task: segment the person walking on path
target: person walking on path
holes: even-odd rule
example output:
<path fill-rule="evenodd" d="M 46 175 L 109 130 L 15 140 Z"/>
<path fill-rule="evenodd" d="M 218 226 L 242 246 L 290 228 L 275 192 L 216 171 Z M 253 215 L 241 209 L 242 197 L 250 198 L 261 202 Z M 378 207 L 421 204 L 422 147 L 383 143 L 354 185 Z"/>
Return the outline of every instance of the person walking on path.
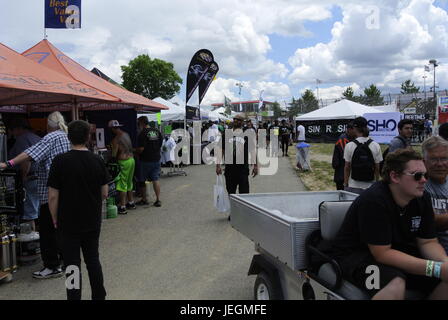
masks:
<path fill-rule="evenodd" d="M 344 169 L 345 167 L 344 152 L 346 144 L 353 140 L 354 136 L 353 127 L 353 122 L 347 123 L 346 133 L 343 133 L 335 144 L 334 149 L 332 160 L 332 166 L 334 170 L 334 181 L 336 185 L 337 190 L 344 190 Z"/>
<path fill-rule="evenodd" d="M 281 125 L 279 129 L 280 136 L 281 140 L 282 156 L 288 156 L 288 149 L 290 138 L 290 127 L 286 124 L 286 120 L 283 119 L 281 122 Z"/>
<path fill-rule="evenodd" d="M 228 194 L 235 194 L 238 188 L 239 193 L 242 194 L 249 193 L 249 176 L 250 172 L 249 163 L 251 160 L 254 164 L 252 172 L 252 176 L 255 177 L 258 173 L 258 167 L 256 153 L 256 137 L 254 134 L 253 130 L 249 130 L 250 137 L 244 135 L 242 128 L 244 119 L 242 116 L 238 115 L 234 117 L 232 134 L 228 134 L 230 130 L 226 130 L 226 134 L 222 139 L 222 152 L 223 160 L 225 160 L 225 169 L 224 174 L 226 182 L 226 189 Z M 221 162 L 217 160 L 216 169 L 216 174 L 218 175 L 222 174 Z M 229 160 L 225 158 L 226 148 L 231 148 L 232 152 L 232 156 Z M 251 159 L 249 159 L 249 154 L 251 154 Z M 253 143 L 253 147 L 249 145 Z M 230 222 L 230 215 L 228 219 Z"/>
<path fill-rule="evenodd" d="M 23 205 L 23 210 L 22 221 L 25 222 L 30 223 L 33 231 L 35 230 L 35 220 L 37 220 L 39 216 L 39 203 L 40 205 L 38 189 L 37 163 L 33 163 L 30 161 L 24 161 L 19 165 L 26 196 Z M 9 126 L 9 128 L 16 140 L 8 155 L 10 159 L 14 158 L 30 147 L 38 143 L 42 139 L 32 132 L 26 119 L 18 118 L 13 120 Z"/>
<path fill-rule="evenodd" d="M 156 196 L 156 201 L 154 202 L 154 206 L 161 207 L 160 194 L 160 185 L 159 181 L 160 173 L 160 169 L 161 149 L 163 142 L 163 137 L 159 130 L 156 129 L 154 122 L 149 123 L 147 117 L 143 116 L 138 118 L 138 124 L 141 131 L 138 137 L 138 144 L 137 153 L 139 154 L 141 167 L 139 181 L 140 187 L 140 191 L 142 198 L 136 205 L 149 205 L 146 192 L 146 181 L 148 180 L 152 182 L 154 191 Z"/>
<path fill-rule="evenodd" d="M 111 120 L 108 125 L 114 136 L 112 143 L 112 157 L 116 159 L 120 168 L 120 172 L 116 179 L 116 189 L 119 193 L 120 197 L 120 202 L 118 210 L 118 214 L 127 214 L 127 208 L 132 209 L 137 209 L 133 199 L 133 181 L 135 166 L 135 161 L 133 155 L 133 149 L 131 140 L 129 134 L 120 129 L 123 126 L 116 120 Z"/>
<path fill-rule="evenodd" d="M 300 123 L 297 127 L 297 140 L 300 144 L 300 142 L 305 142 L 305 127 L 301 124 Z"/>
<path fill-rule="evenodd" d="M 67 288 L 67 300 L 81 300 L 81 265 L 80 250 L 82 250 L 85 263 L 88 271 L 93 300 L 105 300 L 106 293 L 103 282 L 103 275 L 99 257 L 99 241 L 102 217 L 102 202 L 108 197 L 108 184 L 110 177 L 103 162 L 100 157 L 90 152 L 86 145 L 89 139 L 90 126 L 86 121 L 78 120 L 70 123 L 68 127 L 68 137 L 72 145 L 72 150 L 68 152 L 55 157 L 51 166 L 48 180 L 49 206 L 53 222 L 58 231 L 60 237 L 63 260 L 66 267 L 66 277 L 70 276 L 72 271 L 79 276 L 79 287 Z"/>
<path fill-rule="evenodd" d="M 233 152 L 233 156 L 229 159 L 224 158 L 225 164 L 225 169 L 224 174 L 226 182 L 226 189 L 229 194 L 235 194 L 238 187 L 239 194 L 249 193 L 249 178 L 250 171 L 249 167 L 251 162 L 254 164 L 252 172 L 252 176 L 255 177 L 258 173 L 258 166 L 256 156 L 256 140 L 255 136 L 251 137 L 244 136 L 242 129 L 244 118 L 238 115 L 234 117 L 233 128 L 233 133 L 229 137 L 226 130 L 226 135 L 222 140 L 222 155 L 225 156 L 226 148 L 232 148 Z M 218 175 L 222 174 L 222 169 L 219 160 L 216 165 L 216 174 Z M 249 140 L 252 140 L 253 146 L 250 146 Z M 254 135 L 253 131 L 249 130 L 250 134 Z M 249 159 L 249 154 L 252 156 Z"/>
<path fill-rule="evenodd" d="M 344 169 L 344 186 L 347 191 L 357 193 L 359 194 L 366 189 L 371 186 L 374 182 L 379 180 L 380 173 L 379 169 L 382 158 L 381 148 L 378 143 L 369 138 L 369 131 L 367 127 L 367 120 L 363 117 L 359 117 L 353 120 L 354 131 L 356 138 L 354 141 L 348 143 L 345 148 L 344 153 L 345 166 Z"/>
<path fill-rule="evenodd" d="M 54 112 L 47 118 L 47 128 L 48 134 L 41 139 L 38 143 L 32 146 L 8 162 L 0 164 L 0 169 L 17 165 L 30 160 L 37 163 L 38 188 L 40 203 L 39 225 L 40 245 L 41 254 L 44 268 L 33 273 L 33 278 L 44 279 L 58 277 L 62 276 L 61 261 L 56 230 L 54 227 L 48 204 L 48 191 L 47 184 L 48 176 L 53 159 L 58 155 L 66 152 L 70 150 L 70 143 L 67 137 L 67 128 L 63 116 L 58 112 Z"/>

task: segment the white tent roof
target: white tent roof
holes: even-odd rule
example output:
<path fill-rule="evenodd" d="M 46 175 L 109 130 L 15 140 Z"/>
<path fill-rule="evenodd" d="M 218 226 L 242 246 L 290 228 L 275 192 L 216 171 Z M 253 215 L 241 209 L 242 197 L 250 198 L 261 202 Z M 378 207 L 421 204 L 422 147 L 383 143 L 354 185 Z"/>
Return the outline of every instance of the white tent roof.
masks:
<path fill-rule="evenodd" d="M 366 113 L 381 113 L 382 111 L 378 110 L 373 107 L 369 107 L 349 100 L 342 100 L 328 106 L 297 117 L 296 118 L 297 121 L 318 120 L 324 120 L 347 119 L 353 119 L 357 117 L 362 116 Z"/>
<path fill-rule="evenodd" d="M 179 106 L 173 103 L 162 98 L 159 97 L 152 100 L 169 107 L 169 110 L 161 110 L 161 121 L 184 121 L 186 112 L 185 106 Z M 209 111 L 205 110 L 201 107 L 201 118 L 206 120 L 209 119 Z M 146 114 L 149 121 L 157 121 L 157 117 L 156 114 Z"/>

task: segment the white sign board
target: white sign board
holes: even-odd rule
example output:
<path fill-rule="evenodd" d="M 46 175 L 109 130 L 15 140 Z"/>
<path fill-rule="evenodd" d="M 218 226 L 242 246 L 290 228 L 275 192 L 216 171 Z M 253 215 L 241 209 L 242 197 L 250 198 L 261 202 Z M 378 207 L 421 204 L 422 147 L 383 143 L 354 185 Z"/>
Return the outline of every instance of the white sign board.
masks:
<path fill-rule="evenodd" d="M 368 121 L 368 128 L 370 132 L 370 137 L 378 143 L 384 143 L 389 144 L 394 137 L 398 135 L 398 124 L 402 117 L 402 114 L 398 112 L 391 112 L 389 113 L 367 113 L 363 115 Z"/>
<path fill-rule="evenodd" d="M 407 108 L 404 109 L 404 114 L 416 114 L 416 107 L 409 107 Z"/>

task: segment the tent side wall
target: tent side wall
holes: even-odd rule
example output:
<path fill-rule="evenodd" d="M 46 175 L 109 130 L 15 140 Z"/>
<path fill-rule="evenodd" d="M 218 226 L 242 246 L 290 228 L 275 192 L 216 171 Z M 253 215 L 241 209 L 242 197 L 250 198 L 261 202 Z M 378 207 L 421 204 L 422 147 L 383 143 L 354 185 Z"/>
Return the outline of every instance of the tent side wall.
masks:
<path fill-rule="evenodd" d="M 335 143 L 338 139 L 341 134 L 345 133 L 347 124 L 353 119 L 340 119 L 336 120 L 318 120 L 300 121 L 296 121 L 296 129 L 299 124 L 301 124 L 305 127 L 305 134 L 307 142 L 320 143 Z"/>

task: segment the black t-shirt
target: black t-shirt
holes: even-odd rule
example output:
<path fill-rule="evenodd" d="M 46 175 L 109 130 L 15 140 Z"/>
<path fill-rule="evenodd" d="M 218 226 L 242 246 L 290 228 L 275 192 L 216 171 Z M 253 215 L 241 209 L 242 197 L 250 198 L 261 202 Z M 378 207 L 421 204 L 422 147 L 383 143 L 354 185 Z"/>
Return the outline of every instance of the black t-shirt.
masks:
<path fill-rule="evenodd" d="M 225 133 L 222 137 L 222 150 L 224 159 L 225 167 L 225 174 L 245 174 L 249 175 L 249 140 L 247 136 L 243 136 L 243 134 L 246 130 L 241 130 L 235 131 L 234 129 L 234 137 L 225 137 Z M 231 146 L 229 145 L 233 145 L 233 154 L 232 158 L 231 163 L 229 163 L 230 159 L 226 158 L 226 147 Z M 238 136 L 237 132 L 242 133 Z"/>
<path fill-rule="evenodd" d="M 58 229 L 64 232 L 71 233 L 76 233 L 99 230 L 101 226 L 101 216 L 102 202 L 101 187 L 111 181 L 111 179 L 101 158 L 88 151 L 82 151 L 72 150 L 68 152 L 57 156 L 53 160 L 51 167 L 48 180 L 48 186 L 53 188 L 59 190 L 58 215 Z"/>
<path fill-rule="evenodd" d="M 399 208 L 393 199 L 392 194 L 387 183 L 383 182 L 377 182 L 368 189 L 363 192 L 353 203 L 348 211 L 340 230 L 333 244 L 333 252 L 335 256 L 342 257 L 347 256 L 356 251 L 369 251 L 368 244 L 373 245 L 391 245 L 392 249 L 398 250 L 417 257 L 419 253 L 416 243 L 416 238 L 420 238 L 427 239 L 436 238 L 436 231 L 433 211 L 430 197 L 426 192 L 422 197 L 411 200 L 405 208 Z"/>
<path fill-rule="evenodd" d="M 144 149 L 140 156 L 140 160 L 147 162 L 156 162 L 160 161 L 161 156 L 160 152 L 163 141 L 163 138 L 161 134 L 158 130 L 151 128 L 146 128 L 138 135 L 138 147 L 143 147 Z"/>
<path fill-rule="evenodd" d="M 289 127 L 285 125 L 286 126 L 280 126 L 279 131 L 279 135 L 280 135 L 282 139 L 286 139 L 287 138 L 289 139 L 290 132 L 290 128 Z"/>

